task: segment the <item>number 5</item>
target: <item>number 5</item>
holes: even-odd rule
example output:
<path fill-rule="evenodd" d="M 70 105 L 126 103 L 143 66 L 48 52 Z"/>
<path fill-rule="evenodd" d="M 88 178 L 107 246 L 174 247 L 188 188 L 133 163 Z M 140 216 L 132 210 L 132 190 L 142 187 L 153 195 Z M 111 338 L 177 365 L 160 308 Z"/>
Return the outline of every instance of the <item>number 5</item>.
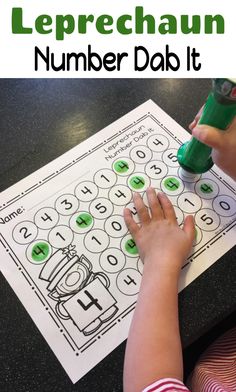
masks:
<path fill-rule="evenodd" d="M 201 216 L 201 220 L 205 222 L 207 225 L 211 225 L 213 223 L 213 219 L 205 214 Z"/>

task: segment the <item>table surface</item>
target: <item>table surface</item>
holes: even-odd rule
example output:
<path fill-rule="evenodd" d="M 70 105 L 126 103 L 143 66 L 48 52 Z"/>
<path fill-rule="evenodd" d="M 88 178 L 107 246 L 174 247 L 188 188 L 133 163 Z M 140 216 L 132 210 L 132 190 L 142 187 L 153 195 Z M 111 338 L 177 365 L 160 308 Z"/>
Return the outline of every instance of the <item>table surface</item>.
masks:
<path fill-rule="evenodd" d="M 19 79 L 11 80 L 0 80 L 0 192 L 62 154 L 142 103 L 151 98 L 163 109 L 186 129 L 206 98 L 211 86 L 210 80 L 204 79 L 84 79 Z M 122 378 L 125 343 L 122 344 L 77 383 L 73 385 L 28 314 L 2 275 L 0 273 L 0 302 L 1 306 L 0 327 L 0 391 L 5 392 L 26 392 L 69 391 L 122 392 Z M 179 301 L 181 332 L 184 347 L 186 347 L 236 309 L 236 246 L 179 294 Z"/>

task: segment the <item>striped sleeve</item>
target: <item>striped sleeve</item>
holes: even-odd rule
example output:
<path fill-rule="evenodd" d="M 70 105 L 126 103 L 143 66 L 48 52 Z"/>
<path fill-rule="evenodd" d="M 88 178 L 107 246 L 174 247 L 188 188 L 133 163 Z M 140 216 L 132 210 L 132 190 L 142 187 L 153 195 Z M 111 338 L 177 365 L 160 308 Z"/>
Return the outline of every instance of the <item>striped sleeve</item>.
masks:
<path fill-rule="evenodd" d="M 190 392 L 188 388 L 180 381 L 176 379 L 170 378 L 164 378 L 155 382 L 144 389 L 142 392 Z"/>
<path fill-rule="evenodd" d="M 213 343 L 200 358 L 196 366 L 192 375 L 192 379 L 189 384 L 193 390 L 212 391 L 236 392 L 236 327 L 227 332 Z"/>

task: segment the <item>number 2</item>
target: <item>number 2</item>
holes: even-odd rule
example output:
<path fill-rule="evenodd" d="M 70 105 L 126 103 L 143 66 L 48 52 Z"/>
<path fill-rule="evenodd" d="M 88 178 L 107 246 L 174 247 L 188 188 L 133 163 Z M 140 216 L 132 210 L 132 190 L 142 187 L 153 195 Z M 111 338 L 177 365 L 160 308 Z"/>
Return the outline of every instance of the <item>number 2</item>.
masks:
<path fill-rule="evenodd" d="M 22 227 L 19 231 L 20 233 L 24 232 L 23 235 L 23 236 L 25 239 L 29 238 L 32 234 L 33 233 L 26 234 L 28 233 L 28 229 L 26 227 Z"/>

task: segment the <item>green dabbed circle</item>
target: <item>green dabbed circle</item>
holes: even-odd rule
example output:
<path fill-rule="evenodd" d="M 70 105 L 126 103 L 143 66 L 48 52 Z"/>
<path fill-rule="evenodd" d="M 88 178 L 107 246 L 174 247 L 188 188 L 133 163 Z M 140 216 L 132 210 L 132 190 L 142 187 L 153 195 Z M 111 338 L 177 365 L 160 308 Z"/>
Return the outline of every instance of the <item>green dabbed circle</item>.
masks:
<path fill-rule="evenodd" d="M 129 253 L 133 255 L 137 255 L 136 254 L 138 255 L 138 249 L 133 239 L 130 239 L 126 241 L 125 246 L 125 250 Z"/>
<path fill-rule="evenodd" d="M 145 179 L 143 177 L 139 176 L 135 176 L 130 179 L 130 186 L 135 189 L 142 189 L 145 185 Z"/>
<path fill-rule="evenodd" d="M 77 216 L 76 221 L 77 227 L 82 228 L 80 229 L 86 228 L 90 226 L 92 224 L 93 220 L 92 216 L 88 213 L 82 213 Z"/>
<path fill-rule="evenodd" d="M 179 188 L 180 184 L 180 182 L 177 178 L 171 177 L 169 178 L 168 178 L 164 181 L 164 185 L 167 190 L 175 192 L 173 191 L 175 191 Z"/>
<path fill-rule="evenodd" d="M 205 183 L 201 185 L 200 188 L 203 193 L 209 194 L 213 192 L 213 188 L 212 185 Z"/>
<path fill-rule="evenodd" d="M 39 242 L 34 245 L 31 253 L 32 259 L 36 262 L 41 262 L 45 260 L 48 256 L 50 251 L 49 245 L 47 243 L 43 242 Z"/>
<path fill-rule="evenodd" d="M 116 162 L 115 161 L 114 168 L 117 173 L 125 173 L 129 170 L 129 166 L 127 162 L 124 160 L 120 160 Z"/>

